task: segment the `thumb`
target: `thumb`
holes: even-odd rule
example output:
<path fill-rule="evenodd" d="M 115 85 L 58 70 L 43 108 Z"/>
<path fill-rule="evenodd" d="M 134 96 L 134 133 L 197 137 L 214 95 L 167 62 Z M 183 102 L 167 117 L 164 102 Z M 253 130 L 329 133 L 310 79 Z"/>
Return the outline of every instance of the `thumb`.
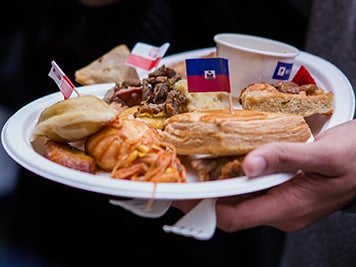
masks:
<path fill-rule="evenodd" d="M 249 177 L 253 177 L 282 172 L 296 172 L 300 170 L 314 172 L 316 169 L 322 173 L 319 174 L 330 174 L 330 166 L 325 163 L 327 150 L 326 152 L 319 148 L 317 142 L 309 143 L 291 143 L 282 142 L 278 143 L 270 143 L 262 146 L 250 152 L 245 158 L 243 164 L 244 173 Z"/>

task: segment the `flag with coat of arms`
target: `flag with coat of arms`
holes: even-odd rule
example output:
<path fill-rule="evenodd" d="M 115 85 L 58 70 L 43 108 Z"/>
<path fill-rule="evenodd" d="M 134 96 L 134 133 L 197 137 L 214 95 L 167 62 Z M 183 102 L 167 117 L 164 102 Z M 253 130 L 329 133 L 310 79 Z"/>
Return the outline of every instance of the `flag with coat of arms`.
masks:
<path fill-rule="evenodd" d="M 229 72 L 228 65 L 228 60 L 225 58 L 196 58 L 194 59 L 186 59 L 186 67 L 188 90 L 190 92 L 215 92 L 222 91 L 231 93 Z"/>

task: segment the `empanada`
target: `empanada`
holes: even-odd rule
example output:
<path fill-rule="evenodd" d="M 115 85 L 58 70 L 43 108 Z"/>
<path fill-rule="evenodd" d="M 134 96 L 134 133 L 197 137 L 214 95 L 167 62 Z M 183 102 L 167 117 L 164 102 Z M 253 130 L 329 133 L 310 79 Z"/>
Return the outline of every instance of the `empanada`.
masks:
<path fill-rule="evenodd" d="M 98 131 L 105 125 L 109 124 L 116 118 L 118 111 L 99 98 L 93 95 L 82 95 L 80 96 L 60 101 L 43 110 L 39 117 L 33 133 L 33 139 L 43 136 L 58 142 L 70 142 L 82 139 Z"/>

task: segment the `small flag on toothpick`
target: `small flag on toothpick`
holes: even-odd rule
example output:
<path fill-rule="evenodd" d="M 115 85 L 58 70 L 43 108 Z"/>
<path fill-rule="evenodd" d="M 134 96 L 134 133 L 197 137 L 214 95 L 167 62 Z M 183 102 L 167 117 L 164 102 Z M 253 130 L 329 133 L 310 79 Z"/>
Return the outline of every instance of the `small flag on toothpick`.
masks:
<path fill-rule="evenodd" d="M 194 59 L 186 59 L 186 68 L 188 87 L 189 92 L 215 92 L 220 91 L 231 92 L 230 85 L 228 65 L 227 59 L 223 58 L 198 58 Z"/>
<path fill-rule="evenodd" d="M 73 91 L 74 90 L 77 94 L 79 97 L 79 93 L 75 90 L 75 86 L 73 84 L 65 74 L 56 63 L 55 61 L 52 61 L 51 64 L 52 65 L 49 73 L 48 76 L 52 78 L 56 83 L 63 95 L 65 99 L 68 99 L 71 95 Z"/>
<path fill-rule="evenodd" d="M 157 47 L 147 44 L 140 42 L 138 42 L 134 47 L 126 60 L 125 64 L 134 67 L 136 67 L 149 71 L 158 65 L 158 64 L 166 52 L 170 45 L 169 43 L 166 43 L 159 47 Z"/>
<path fill-rule="evenodd" d="M 214 92 L 223 91 L 229 93 L 229 100 L 230 112 L 232 112 L 232 102 L 228 62 L 227 58 L 197 58 L 195 59 L 186 59 L 186 67 L 188 90 L 190 93 L 207 92 Z"/>
<path fill-rule="evenodd" d="M 306 68 L 305 66 L 301 65 L 294 77 L 293 76 L 292 82 L 293 82 L 299 85 L 312 84 L 316 84 L 315 80 Z"/>

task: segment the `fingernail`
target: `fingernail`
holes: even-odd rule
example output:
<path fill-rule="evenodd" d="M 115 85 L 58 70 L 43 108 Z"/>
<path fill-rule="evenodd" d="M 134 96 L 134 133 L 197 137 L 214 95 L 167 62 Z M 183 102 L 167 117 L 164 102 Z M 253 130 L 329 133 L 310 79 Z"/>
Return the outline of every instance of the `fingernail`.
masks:
<path fill-rule="evenodd" d="M 263 157 L 259 156 L 252 157 L 254 158 L 249 159 L 249 165 L 250 167 L 247 173 L 245 174 L 248 175 L 250 177 L 255 177 L 263 174 L 267 165 L 266 161 Z"/>

